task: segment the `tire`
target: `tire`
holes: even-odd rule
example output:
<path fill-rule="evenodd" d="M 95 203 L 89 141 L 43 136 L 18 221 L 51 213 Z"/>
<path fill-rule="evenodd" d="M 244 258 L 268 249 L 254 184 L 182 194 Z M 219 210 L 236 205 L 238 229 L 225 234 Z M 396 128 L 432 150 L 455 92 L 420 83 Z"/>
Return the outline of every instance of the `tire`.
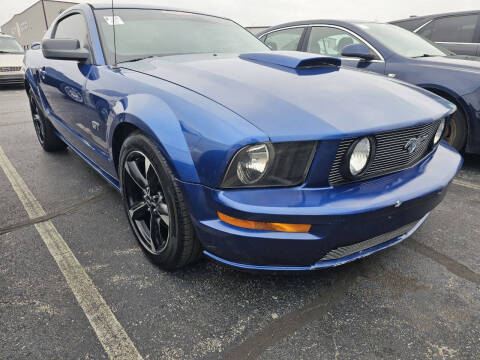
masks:
<path fill-rule="evenodd" d="M 457 110 L 452 116 L 449 125 L 446 130 L 445 135 L 445 140 L 453 147 L 458 151 L 461 152 L 464 150 L 466 144 L 468 131 L 467 125 L 466 118 L 463 111 L 457 104 Z"/>
<path fill-rule="evenodd" d="M 195 261 L 200 257 L 201 249 L 200 243 L 196 237 L 189 213 L 182 193 L 167 162 L 153 142 L 141 133 L 137 132 L 127 138 L 123 144 L 120 152 L 119 173 L 125 211 L 131 227 L 141 247 L 154 263 L 166 270 L 175 270 Z"/>
<path fill-rule="evenodd" d="M 28 92 L 30 107 L 33 121 L 38 140 L 43 149 L 48 152 L 54 152 L 58 151 L 65 150 L 67 146 L 56 134 L 54 128 L 48 119 L 44 115 L 41 110 L 36 100 L 32 88 Z"/>

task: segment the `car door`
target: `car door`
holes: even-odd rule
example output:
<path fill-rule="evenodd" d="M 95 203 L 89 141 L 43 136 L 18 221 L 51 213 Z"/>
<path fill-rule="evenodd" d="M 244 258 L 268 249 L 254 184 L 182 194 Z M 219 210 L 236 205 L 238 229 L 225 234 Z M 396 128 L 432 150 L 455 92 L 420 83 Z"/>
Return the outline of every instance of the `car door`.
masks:
<path fill-rule="evenodd" d="M 350 31 L 336 26 L 324 25 L 312 26 L 306 37 L 304 44 L 304 51 L 323 55 L 327 56 L 338 57 L 342 59 L 342 65 L 375 72 L 385 74 L 385 63 L 379 52 L 374 49 L 371 45 L 367 43 L 357 35 Z M 363 44 L 367 46 L 375 57 L 374 60 L 366 60 L 358 58 L 342 57 L 342 51 L 344 47 L 353 44 Z"/>
<path fill-rule="evenodd" d="M 450 16 L 438 18 L 432 21 L 417 31 L 418 34 L 428 39 L 437 43 L 451 51 L 457 54 L 468 55 L 479 55 L 479 48 L 480 28 L 479 24 L 480 18 L 479 14 L 471 14 L 465 15 Z"/>
<path fill-rule="evenodd" d="M 92 65 L 93 60 L 85 62 L 81 62 L 69 60 L 58 60 L 46 59 L 40 70 L 40 86 L 47 101 L 48 109 L 50 113 L 62 126 L 57 126 L 57 128 L 67 139 L 75 145 L 81 147 L 87 137 L 89 129 L 86 125 L 89 112 L 86 105 L 85 92 L 85 86 L 88 76 L 94 65 Z M 68 14 L 57 22 L 52 32 L 51 38 L 58 39 L 78 39 L 82 47 L 89 48 L 89 42 L 88 29 L 83 14 L 78 12 L 74 12 Z"/>
<path fill-rule="evenodd" d="M 293 51 L 300 50 L 302 43 L 303 38 L 305 31 L 305 27 L 301 26 L 299 27 L 293 27 L 279 30 L 275 30 L 264 35 L 259 39 L 263 42 L 271 49 L 275 51 Z"/>

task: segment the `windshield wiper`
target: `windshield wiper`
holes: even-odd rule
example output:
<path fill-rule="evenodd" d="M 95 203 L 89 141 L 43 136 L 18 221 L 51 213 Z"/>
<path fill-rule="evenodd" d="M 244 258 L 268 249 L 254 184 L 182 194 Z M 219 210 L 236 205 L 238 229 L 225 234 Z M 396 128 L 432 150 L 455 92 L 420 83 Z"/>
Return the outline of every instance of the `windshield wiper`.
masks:
<path fill-rule="evenodd" d="M 146 59 L 157 57 L 164 57 L 171 56 L 184 55 L 201 54 L 205 54 L 201 52 L 193 52 L 191 53 L 176 53 L 160 54 L 147 56 L 143 57 L 135 58 L 131 60 L 126 60 L 118 62 L 119 63 L 133 62 L 140 61 Z"/>
<path fill-rule="evenodd" d="M 420 58 L 431 57 L 435 57 L 440 55 L 422 54 L 424 55 L 415 56 L 411 58 Z"/>
<path fill-rule="evenodd" d="M 129 60 L 120 61 L 119 63 L 131 62 L 135 62 L 140 61 L 146 59 L 157 57 L 159 55 L 150 55 L 152 56 L 148 56 L 136 58 Z"/>

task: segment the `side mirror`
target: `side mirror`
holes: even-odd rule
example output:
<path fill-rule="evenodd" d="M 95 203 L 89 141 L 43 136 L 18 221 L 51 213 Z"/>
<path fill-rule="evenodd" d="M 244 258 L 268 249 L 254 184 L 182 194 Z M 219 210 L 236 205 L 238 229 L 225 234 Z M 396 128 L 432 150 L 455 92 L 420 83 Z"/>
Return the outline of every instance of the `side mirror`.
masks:
<path fill-rule="evenodd" d="M 68 60 L 85 61 L 89 59 L 90 54 L 88 50 L 80 47 L 80 41 L 76 39 L 46 39 L 42 41 L 42 51 L 45 58 L 59 60 Z"/>
<path fill-rule="evenodd" d="M 363 44 L 350 44 L 352 45 L 345 46 L 342 50 L 341 56 L 346 57 L 353 57 L 360 58 L 366 60 L 373 60 L 376 58 L 375 57 L 367 46 Z"/>

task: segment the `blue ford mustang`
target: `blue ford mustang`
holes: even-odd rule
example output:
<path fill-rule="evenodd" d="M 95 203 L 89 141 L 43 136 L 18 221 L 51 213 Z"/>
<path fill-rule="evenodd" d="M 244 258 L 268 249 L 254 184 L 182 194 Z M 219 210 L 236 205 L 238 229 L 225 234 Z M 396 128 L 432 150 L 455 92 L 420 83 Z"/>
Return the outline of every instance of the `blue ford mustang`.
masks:
<path fill-rule="evenodd" d="M 456 55 L 421 37 L 402 28 L 389 24 L 371 22 L 330 20 L 310 20 L 283 24 L 271 27 L 257 36 L 274 50 L 297 50 L 324 55 L 341 57 L 343 65 L 387 75 L 416 85 L 429 90 L 453 102 L 458 109 L 448 127 L 445 136 L 447 142 L 458 150 L 480 154 L 480 57 L 464 56 Z"/>
<path fill-rule="evenodd" d="M 26 54 L 26 86 L 38 140 L 46 151 L 62 150 L 68 145 L 122 193 L 127 216 L 134 233 L 145 252 L 164 269 L 173 269 L 192 262 L 202 253 L 221 262 L 242 268 L 276 270 L 307 270 L 334 266 L 365 256 L 402 241 L 415 231 L 444 196 L 445 189 L 461 166 L 461 156 L 441 139 L 455 108 L 453 104 L 427 91 L 384 77 L 341 67 L 339 58 L 295 52 L 273 52 L 245 30 L 230 20 L 195 13 L 136 6 L 118 6 L 113 10 L 105 6 L 81 4 L 73 7 L 59 16 L 45 35 L 41 48 L 37 46 Z"/>

